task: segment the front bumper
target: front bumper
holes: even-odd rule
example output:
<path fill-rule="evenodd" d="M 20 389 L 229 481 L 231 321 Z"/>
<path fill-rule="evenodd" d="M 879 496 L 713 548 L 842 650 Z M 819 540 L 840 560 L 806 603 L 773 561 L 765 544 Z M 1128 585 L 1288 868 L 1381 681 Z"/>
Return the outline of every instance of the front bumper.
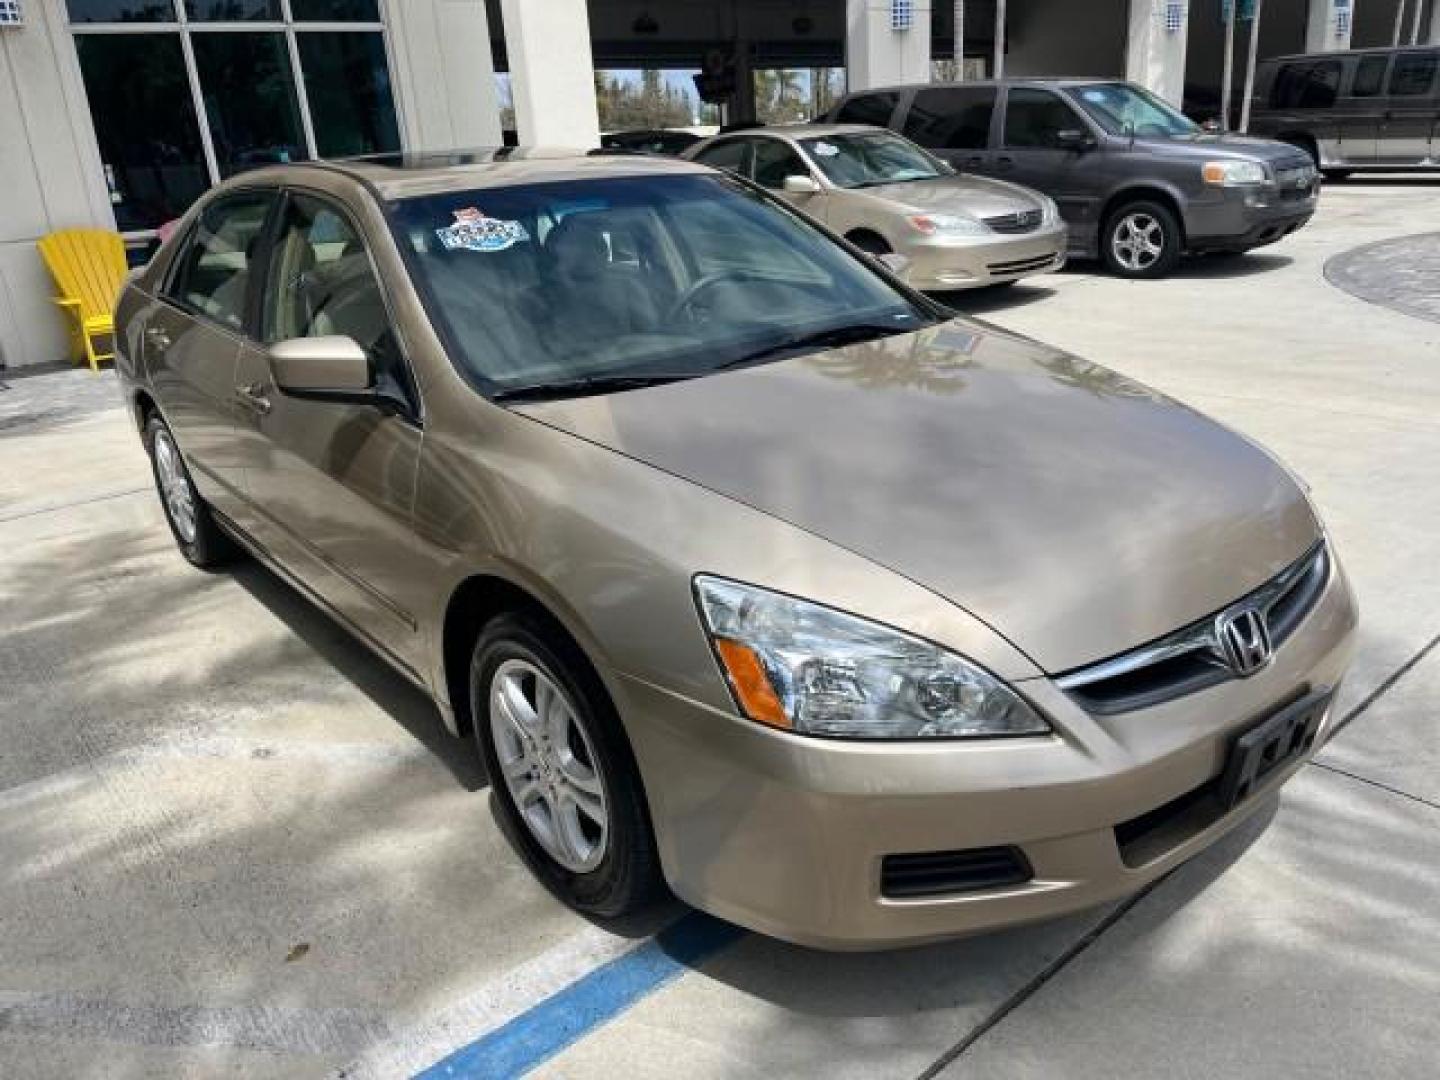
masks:
<path fill-rule="evenodd" d="M 937 236 L 917 239 L 899 250 L 912 261 L 905 275 L 907 283 L 920 290 L 939 291 L 969 289 L 1018 280 L 1033 274 L 1057 271 L 1065 265 L 1067 245 L 1066 226 L 1059 224 L 1025 234 L 1008 235 L 1000 234 L 983 238 L 946 238 Z"/>
<path fill-rule="evenodd" d="M 1016 684 L 1055 724 L 1054 736 L 973 742 L 866 743 L 799 738 L 711 710 L 632 678 L 620 677 L 621 708 L 644 777 L 664 871 L 676 894 L 696 907 L 773 936 L 825 949 L 870 949 L 916 944 L 1065 914 L 1132 893 L 1206 847 L 1247 817 L 1304 762 L 1304 756 L 1271 776 L 1260 789 L 1228 812 L 1207 819 L 1185 812 L 1123 852 L 1115 828 L 1173 803 L 1218 777 L 1233 737 L 1304 690 L 1338 685 L 1351 655 L 1357 610 L 1339 561 L 1332 560 L 1329 579 L 1315 607 L 1262 672 L 1147 709 L 1108 717 L 1089 716 L 1045 677 Z M 912 900 L 882 896 L 881 865 L 886 855 L 964 850 L 1014 845 L 1034 873 L 1022 883 Z M 1317 746 L 1334 722 L 1326 716 Z"/>
<path fill-rule="evenodd" d="M 1319 182 L 1306 191 L 1280 191 L 1272 187 L 1257 190 L 1238 188 L 1223 190 L 1221 198 L 1210 202 L 1194 202 L 1187 207 L 1185 226 L 1188 248 L 1193 251 L 1242 251 L 1276 242 L 1304 226 L 1317 210 L 1319 197 Z"/>

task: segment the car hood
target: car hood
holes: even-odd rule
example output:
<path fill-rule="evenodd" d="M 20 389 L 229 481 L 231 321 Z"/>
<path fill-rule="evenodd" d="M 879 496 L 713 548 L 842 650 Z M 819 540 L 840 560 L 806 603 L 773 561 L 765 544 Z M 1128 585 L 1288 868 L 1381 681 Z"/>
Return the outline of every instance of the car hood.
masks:
<path fill-rule="evenodd" d="M 537 420 L 655 466 L 803 528 L 926 586 L 997 629 L 1048 673 L 1060 672 L 1127 650 L 1219 609 L 1275 575 L 1312 545 L 1319 530 L 1305 497 L 1287 472 L 1253 444 L 1192 410 L 1104 368 L 982 325 L 954 321 L 911 334 L 649 389 L 520 407 Z M 844 608 L 845 596 L 815 598 Z"/>
<path fill-rule="evenodd" d="M 839 195 L 876 197 L 916 212 L 965 213 L 979 217 L 989 217 L 1038 209 L 1041 205 L 1039 197 L 1025 188 L 1002 181 L 967 175 L 956 175 L 852 189 L 839 189 Z"/>
<path fill-rule="evenodd" d="M 1242 160 L 1261 161 L 1271 165 L 1308 163 L 1312 160 L 1306 152 L 1292 145 L 1267 139 L 1235 135 L 1215 135 L 1205 134 L 1192 139 L 1162 140 L 1137 140 L 1137 145 L 1143 146 L 1169 158 L 1192 158 L 1197 161 L 1228 160 Z"/>

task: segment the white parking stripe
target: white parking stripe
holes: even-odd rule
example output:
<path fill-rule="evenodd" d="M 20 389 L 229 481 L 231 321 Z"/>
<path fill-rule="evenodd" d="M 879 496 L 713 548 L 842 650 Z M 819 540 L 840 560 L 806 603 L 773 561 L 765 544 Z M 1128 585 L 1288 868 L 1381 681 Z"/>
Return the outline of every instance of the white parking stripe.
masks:
<path fill-rule="evenodd" d="M 604 964 L 636 948 L 638 941 L 586 925 L 571 937 L 480 986 L 414 1028 L 376 1046 L 335 1074 L 345 1080 L 378 1080 L 411 1075 L 484 1036 Z"/>

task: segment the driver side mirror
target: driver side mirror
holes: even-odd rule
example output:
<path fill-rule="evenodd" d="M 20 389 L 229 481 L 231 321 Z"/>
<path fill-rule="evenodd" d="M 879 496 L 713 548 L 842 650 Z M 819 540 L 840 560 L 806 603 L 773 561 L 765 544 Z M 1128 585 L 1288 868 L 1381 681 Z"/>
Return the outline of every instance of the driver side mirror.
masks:
<path fill-rule="evenodd" d="M 812 176 L 795 174 L 784 177 L 782 190 L 787 194 L 796 195 L 811 195 L 818 194 L 821 189 L 819 184 Z"/>
<path fill-rule="evenodd" d="M 1094 138 L 1087 132 L 1079 128 L 1059 129 L 1055 134 L 1055 145 L 1060 149 L 1080 152 L 1092 148 L 1095 144 Z"/>
<path fill-rule="evenodd" d="M 387 411 L 394 411 L 397 402 L 377 390 L 369 356 L 355 340 L 347 336 L 320 336 L 288 339 L 272 345 L 267 353 L 274 384 L 286 395 L 302 399 L 372 405 Z"/>

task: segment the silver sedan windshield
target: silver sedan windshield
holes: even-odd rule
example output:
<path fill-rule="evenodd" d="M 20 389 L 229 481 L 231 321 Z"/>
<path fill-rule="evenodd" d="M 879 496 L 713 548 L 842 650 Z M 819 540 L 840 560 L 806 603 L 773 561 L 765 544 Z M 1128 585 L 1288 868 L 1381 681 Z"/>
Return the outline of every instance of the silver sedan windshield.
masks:
<path fill-rule="evenodd" d="M 888 133 L 878 131 L 873 133 L 846 133 L 800 140 L 800 145 L 812 161 L 836 187 L 853 188 L 935 178 L 948 174 L 948 170 L 938 161 L 910 142 Z"/>

